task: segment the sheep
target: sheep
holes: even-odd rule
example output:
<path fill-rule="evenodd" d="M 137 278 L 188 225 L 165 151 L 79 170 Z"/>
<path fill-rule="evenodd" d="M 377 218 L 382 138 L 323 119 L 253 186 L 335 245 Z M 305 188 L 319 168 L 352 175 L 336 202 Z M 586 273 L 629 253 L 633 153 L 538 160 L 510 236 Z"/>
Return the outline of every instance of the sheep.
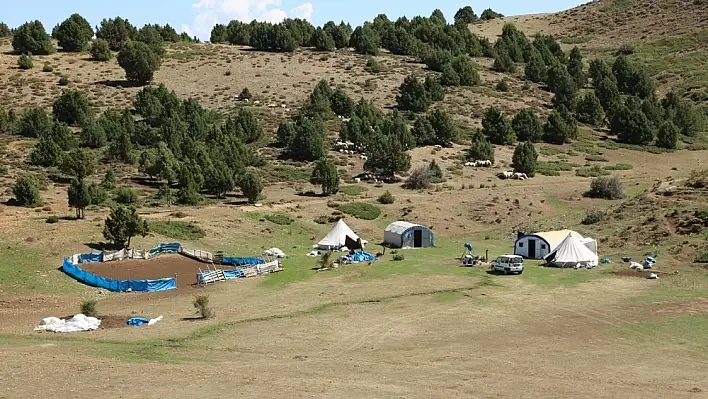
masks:
<path fill-rule="evenodd" d="M 281 103 L 281 108 L 286 108 L 286 104 L 284 102 L 282 105 Z"/>
<path fill-rule="evenodd" d="M 355 178 L 355 182 L 357 183 L 361 183 L 361 178 Z"/>
<path fill-rule="evenodd" d="M 255 100 L 254 103 L 256 105 L 260 105 L 260 101 L 259 100 Z"/>
<path fill-rule="evenodd" d="M 442 149 L 443 148 L 442 145 L 435 145 L 434 148 L 438 149 Z"/>
<path fill-rule="evenodd" d="M 249 103 L 249 99 L 247 98 L 243 100 L 244 102 Z"/>
<path fill-rule="evenodd" d="M 364 155 L 363 154 L 360 158 L 365 161 L 369 160 L 368 159 L 368 157 Z"/>
<path fill-rule="evenodd" d="M 340 148 L 338 151 L 341 153 L 344 153 L 345 150 Z"/>

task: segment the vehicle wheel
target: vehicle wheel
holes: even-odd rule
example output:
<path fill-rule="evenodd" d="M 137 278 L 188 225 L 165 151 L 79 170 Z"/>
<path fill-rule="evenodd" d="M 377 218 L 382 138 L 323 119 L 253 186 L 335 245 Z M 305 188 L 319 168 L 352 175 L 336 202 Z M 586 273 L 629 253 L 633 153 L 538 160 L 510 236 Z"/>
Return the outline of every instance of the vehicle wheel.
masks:
<path fill-rule="evenodd" d="M 509 270 L 508 269 L 504 269 L 504 274 L 507 275 L 509 274 Z"/>
<path fill-rule="evenodd" d="M 522 271 L 520 271 L 516 274 L 521 275 L 523 273 L 523 269 Z"/>

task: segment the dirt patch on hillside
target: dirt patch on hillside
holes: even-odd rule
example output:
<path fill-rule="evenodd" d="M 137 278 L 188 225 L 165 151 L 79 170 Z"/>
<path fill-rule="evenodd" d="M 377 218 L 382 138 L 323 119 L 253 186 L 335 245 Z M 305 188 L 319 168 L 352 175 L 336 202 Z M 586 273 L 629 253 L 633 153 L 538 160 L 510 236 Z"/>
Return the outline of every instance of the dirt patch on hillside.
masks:
<path fill-rule="evenodd" d="M 176 283 L 178 288 L 192 286 L 196 284 L 196 275 L 200 270 L 207 270 L 207 265 L 187 257 L 180 255 L 176 255 L 166 254 L 147 260 L 127 260 L 112 262 L 84 264 L 80 265 L 83 269 L 99 276 L 117 280 L 134 280 L 167 278 L 176 277 Z"/>

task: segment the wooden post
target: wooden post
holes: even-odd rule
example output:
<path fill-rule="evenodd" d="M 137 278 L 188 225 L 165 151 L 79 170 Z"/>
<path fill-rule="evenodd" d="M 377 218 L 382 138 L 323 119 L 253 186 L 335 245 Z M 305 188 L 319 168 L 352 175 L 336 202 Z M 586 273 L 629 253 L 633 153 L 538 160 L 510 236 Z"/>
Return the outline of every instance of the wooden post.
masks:
<path fill-rule="evenodd" d="M 489 261 L 488 254 L 488 249 L 486 249 L 485 252 L 485 263 Z"/>

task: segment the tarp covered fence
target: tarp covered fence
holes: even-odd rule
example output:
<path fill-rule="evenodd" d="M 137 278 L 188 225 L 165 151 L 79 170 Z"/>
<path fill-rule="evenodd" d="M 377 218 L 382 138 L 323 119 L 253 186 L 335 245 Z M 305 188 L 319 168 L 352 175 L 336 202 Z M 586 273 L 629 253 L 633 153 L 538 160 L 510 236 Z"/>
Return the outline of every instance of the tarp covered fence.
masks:
<path fill-rule="evenodd" d="M 264 264 L 265 260 L 261 258 L 255 257 L 223 257 L 223 259 L 220 263 L 223 265 L 240 266 L 253 265 Z"/>
<path fill-rule="evenodd" d="M 95 275 L 82 269 L 76 264 L 72 262 L 71 258 L 66 258 L 62 266 L 62 270 L 68 275 L 85 284 L 106 289 L 113 292 L 124 292 L 128 291 L 143 292 L 165 291 L 167 290 L 176 289 L 176 278 L 168 278 L 153 280 L 114 280 Z"/>

